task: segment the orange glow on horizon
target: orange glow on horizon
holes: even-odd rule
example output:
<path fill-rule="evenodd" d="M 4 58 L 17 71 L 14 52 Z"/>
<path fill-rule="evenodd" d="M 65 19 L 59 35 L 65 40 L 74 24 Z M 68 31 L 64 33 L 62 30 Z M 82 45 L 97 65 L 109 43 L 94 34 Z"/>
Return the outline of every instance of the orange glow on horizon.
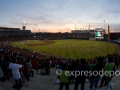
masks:
<path fill-rule="evenodd" d="M 89 28 L 89 23 L 76 23 L 76 26 L 75 24 L 75 23 L 65 23 L 67 24 L 55 25 L 48 25 L 50 26 L 42 25 L 38 25 L 41 27 L 35 26 L 26 25 L 26 30 L 31 30 L 31 32 L 54 32 L 52 33 L 59 32 L 71 32 L 71 30 L 75 30 L 75 25 L 76 27 L 76 30 L 88 30 Z M 93 30 L 96 28 L 101 28 L 105 29 L 104 25 L 100 24 L 101 25 L 96 24 L 92 24 L 91 22 L 90 27 L 90 29 Z M 120 30 L 115 31 L 117 30 L 113 30 L 112 26 L 110 29 L 111 32 L 116 32 Z M 107 27 L 106 25 L 106 29 L 107 31 Z"/>

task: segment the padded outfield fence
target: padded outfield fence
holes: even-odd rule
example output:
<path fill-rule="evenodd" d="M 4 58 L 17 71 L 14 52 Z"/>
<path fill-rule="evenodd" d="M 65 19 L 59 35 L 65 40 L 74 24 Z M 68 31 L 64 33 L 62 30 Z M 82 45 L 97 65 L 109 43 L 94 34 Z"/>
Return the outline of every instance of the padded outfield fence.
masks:
<path fill-rule="evenodd" d="M 120 46 L 120 41 L 114 40 L 110 40 L 111 43 L 114 43 Z M 105 42 L 108 42 L 108 40 L 106 39 L 102 40 Z"/>

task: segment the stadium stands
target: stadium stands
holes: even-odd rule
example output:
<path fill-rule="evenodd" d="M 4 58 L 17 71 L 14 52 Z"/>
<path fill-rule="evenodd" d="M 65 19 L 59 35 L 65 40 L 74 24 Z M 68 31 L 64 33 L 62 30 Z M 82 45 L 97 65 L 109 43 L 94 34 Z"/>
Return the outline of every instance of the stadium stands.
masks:
<path fill-rule="evenodd" d="M 23 80 L 24 85 L 21 90 L 35 88 L 36 84 L 38 85 L 36 89 L 34 90 L 40 90 L 41 87 L 41 90 L 49 90 L 47 89 L 46 89 L 45 85 L 48 86 L 47 88 L 53 89 L 51 90 L 56 90 L 58 89 L 58 85 L 54 84 L 56 85 L 52 88 L 52 82 L 53 82 L 55 77 L 56 77 L 55 73 L 55 69 L 54 68 L 50 69 L 52 70 L 52 77 L 51 75 L 43 77 L 45 78 L 40 78 L 38 81 L 38 79 L 40 76 L 40 73 L 44 71 L 44 73 L 47 72 L 48 72 L 49 68 L 54 67 L 61 66 L 64 64 L 68 65 L 68 68 L 70 71 L 72 66 L 73 67 L 74 71 L 76 66 L 78 66 L 80 62 L 80 59 L 76 60 L 75 60 L 60 58 L 53 56 L 47 55 L 49 54 L 39 53 L 31 50 L 23 49 L 22 49 L 18 47 L 14 47 L 10 45 L 10 42 L 13 41 L 29 40 L 40 39 L 51 39 L 49 40 L 56 39 L 89 39 L 90 35 L 89 33 L 32 33 L 24 31 L 19 31 L 22 32 L 18 34 L 19 29 L 18 31 L 8 32 L 10 31 L 0 31 L 1 32 L 0 39 L 1 39 L 0 44 L 0 55 L 1 57 L 2 55 L 1 60 L 2 58 L 9 67 L 9 62 L 12 62 L 13 57 L 17 59 L 19 61 L 16 63 L 21 64 L 23 64 L 24 61 L 26 61 L 26 64 L 28 60 L 32 61 L 33 57 L 35 57 L 35 59 L 38 63 L 37 67 L 39 74 L 39 75 L 38 77 L 38 73 L 33 77 L 34 78 L 30 77 L 30 81 L 27 82 L 27 86 L 26 87 L 24 82 Z M 120 60 L 120 57 L 118 53 L 113 53 L 115 54 L 109 55 L 116 61 L 112 61 L 116 64 L 115 68 L 119 68 L 118 66 L 120 63 L 119 58 Z M 2 88 L 0 87 L 1 90 L 9 90 L 12 86 L 14 84 L 14 80 L 12 84 L 11 81 L 14 78 L 10 77 L 10 81 L 6 81 L 5 82 L 6 86 L 7 84 L 9 88 L 6 87 L 1 83 Z M 85 63 L 88 65 L 90 64 L 97 63 L 98 56 L 94 58 L 90 59 Z M 107 57 L 101 56 L 100 56 L 102 59 L 103 60 L 102 63 L 103 64 L 105 65 Z M 115 40 L 111 40 L 111 42 L 116 44 L 120 45 L 120 42 Z M 116 81 L 116 75 L 113 79 L 112 77 L 112 83 L 113 81 L 118 88 L 117 82 L 120 82 L 118 81 L 114 82 L 115 79 Z M 85 87 L 88 87 L 89 89 L 89 84 L 91 83 L 86 82 Z M 74 85 L 73 84 L 69 87 L 73 88 L 69 90 L 73 90 Z M 9 75 L 11 76 L 11 71 L 8 71 Z M 104 87 L 99 90 L 106 90 Z M 1 77 L 2 76 L 2 72 L 0 72 Z M 44 80 L 49 79 L 48 80 L 47 82 Z M 39 86 L 39 83 L 41 83 L 41 86 Z M 34 85 L 34 86 L 31 84 L 35 83 Z M 102 40 L 105 41 L 107 42 L 107 40 Z M 43 80 L 45 81 L 40 81 L 39 80 Z M 74 80 L 72 81 L 74 84 Z M 45 84 L 44 86 L 43 84 L 44 82 Z M 25 77 L 22 77 L 22 78 L 23 79 Z M 52 79 L 49 78 L 53 77 L 52 78 Z M 41 74 L 43 75 L 45 74 Z M 22 75 L 24 76 L 26 75 Z M 73 79 L 75 78 L 71 78 Z M 36 82 L 37 80 L 37 84 Z M 118 90 L 117 88 L 116 90 Z M 35 82 L 34 81 L 35 79 Z M 32 86 L 34 87 L 31 87 Z"/>

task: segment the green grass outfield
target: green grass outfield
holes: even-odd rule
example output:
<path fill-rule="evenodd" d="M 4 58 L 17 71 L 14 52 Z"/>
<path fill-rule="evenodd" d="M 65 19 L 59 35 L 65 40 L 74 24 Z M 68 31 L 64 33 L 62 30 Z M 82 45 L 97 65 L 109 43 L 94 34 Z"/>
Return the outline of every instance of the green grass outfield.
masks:
<path fill-rule="evenodd" d="M 97 56 L 105 56 L 106 54 L 107 48 L 107 44 L 106 42 L 98 41 L 83 40 L 79 40 L 75 39 L 76 40 L 70 39 L 68 40 L 50 40 L 55 42 L 54 44 L 39 46 L 31 46 L 25 45 L 28 44 L 34 44 L 43 43 L 41 39 L 40 41 L 36 40 L 26 41 L 24 42 L 25 44 L 23 44 L 19 42 L 13 42 L 12 44 L 15 46 L 22 47 L 20 48 L 25 48 L 33 50 L 40 52 L 45 52 L 50 54 L 53 55 L 64 58 L 69 58 L 73 59 L 86 58 L 86 59 L 91 58 Z M 115 47 L 111 45 L 109 47 L 109 52 L 110 54 L 114 52 L 115 51 Z"/>

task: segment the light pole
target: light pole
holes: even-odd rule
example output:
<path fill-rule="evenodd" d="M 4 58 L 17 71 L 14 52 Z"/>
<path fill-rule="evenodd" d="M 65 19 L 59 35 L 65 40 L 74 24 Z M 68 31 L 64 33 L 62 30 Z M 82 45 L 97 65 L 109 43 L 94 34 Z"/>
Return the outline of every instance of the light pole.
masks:
<path fill-rule="evenodd" d="M 33 31 L 34 34 L 35 32 L 34 31 L 34 27 L 32 27 Z"/>
<path fill-rule="evenodd" d="M 105 34 L 106 32 L 106 22 L 105 24 L 106 20 L 104 20 L 104 24 Z"/>
<path fill-rule="evenodd" d="M 38 26 L 39 28 L 39 34 L 40 32 L 40 26 Z"/>
<path fill-rule="evenodd" d="M 88 21 L 89 25 L 89 28 L 88 28 L 90 31 L 90 21 Z"/>
<path fill-rule="evenodd" d="M 76 21 L 75 23 L 75 31 L 76 29 Z"/>

